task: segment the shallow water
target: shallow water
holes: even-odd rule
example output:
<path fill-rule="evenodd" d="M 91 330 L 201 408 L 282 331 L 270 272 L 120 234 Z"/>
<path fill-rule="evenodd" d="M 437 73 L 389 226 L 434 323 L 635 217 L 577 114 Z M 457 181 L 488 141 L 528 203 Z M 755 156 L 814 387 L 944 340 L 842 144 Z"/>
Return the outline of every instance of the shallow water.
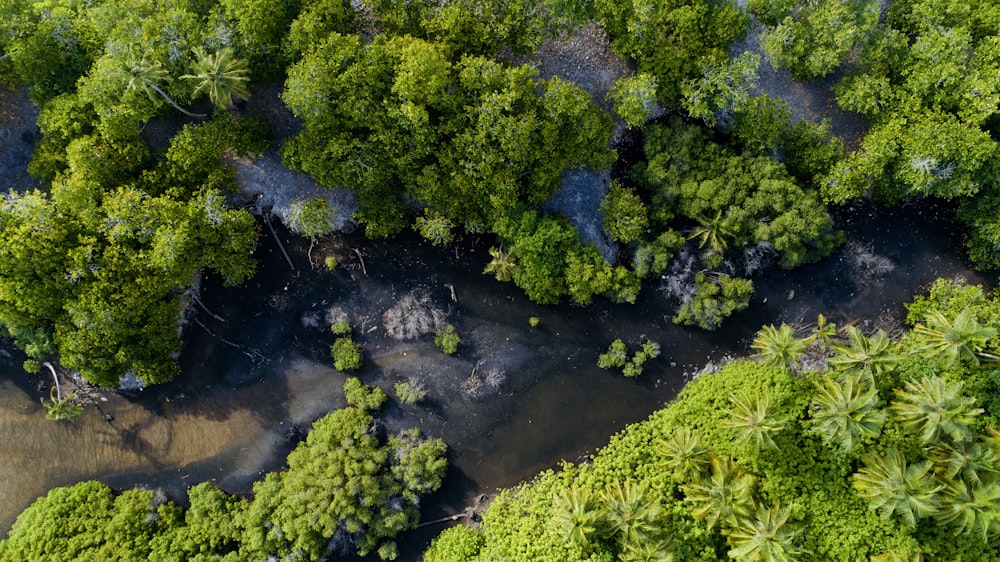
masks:
<path fill-rule="evenodd" d="M 419 406 L 389 405 L 382 414 L 390 430 L 413 425 L 449 443 L 451 468 L 444 488 L 425 505 L 425 520 L 461 511 L 476 495 L 509 486 L 564 459 L 577 460 L 593 452 L 627 424 L 642 420 L 675 396 L 689 374 L 727 355 L 744 354 L 754 333 L 764 322 L 811 322 L 820 311 L 839 324 L 880 316 L 901 318 L 903 301 L 939 276 L 964 276 L 977 283 L 986 282 L 965 266 L 954 243 L 959 234 L 945 211 L 914 207 L 891 212 L 862 207 L 844 211 L 838 220 L 858 247 L 891 262 L 892 270 L 874 276 L 849 265 L 856 260 L 843 250 L 822 263 L 756 280 L 758 289 L 750 308 L 712 334 L 671 325 L 669 304 L 653 286 L 645 288 L 637 305 L 541 306 L 528 302 L 516 288 L 479 274 L 488 257 L 489 239 L 465 238 L 454 249 L 436 250 L 411 235 L 392 242 L 369 242 L 356 235 L 338 236 L 311 250 L 315 259 L 334 254 L 342 264 L 333 272 L 309 269 L 305 242 L 284 236 L 299 272 L 293 274 L 265 230 L 259 254 L 261 273 L 241 288 L 224 288 L 207 278 L 202 300 L 215 317 L 202 310 L 187 331 L 181 379 L 130 398 L 113 394 L 70 424 L 46 421 L 35 379 L 20 371 L 17 355 L 0 364 L 0 448 L 4 453 L 0 469 L 0 526 L 7 529 L 18 512 L 51 487 L 96 478 L 118 488 L 140 485 L 165 488 L 174 499 L 182 499 L 186 486 L 211 479 L 230 492 L 245 493 L 262 472 L 280 468 L 293 443 L 286 437 L 328 411 L 344 404 L 340 387 L 345 377 L 330 367 L 327 310 L 337 307 L 347 314 L 367 355 L 361 379 L 390 391 L 394 382 L 418 377 L 428 389 L 428 402 Z M 387 339 L 380 322 L 385 308 L 416 287 L 446 312 L 464 340 L 456 357 L 445 356 L 434 347 L 431 335 L 403 343 Z M 596 368 L 597 357 L 616 336 L 632 344 L 646 336 L 662 344 L 663 352 L 636 381 Z M 498 391 L 477 401 L 463 395 L 462 384 L 478 363 L 480 371 L 504 374 Z M 439 529 L 429 528 L 404 539 L 402 559 L 418 559 L 418 552 Z M 539 328 L 528 327 L 530 315 L 542 319 Z M 453 285 L 458 302 L 453 302 L 447 284 Z M 362 252 L 365 272 L 354 250 Z"/>

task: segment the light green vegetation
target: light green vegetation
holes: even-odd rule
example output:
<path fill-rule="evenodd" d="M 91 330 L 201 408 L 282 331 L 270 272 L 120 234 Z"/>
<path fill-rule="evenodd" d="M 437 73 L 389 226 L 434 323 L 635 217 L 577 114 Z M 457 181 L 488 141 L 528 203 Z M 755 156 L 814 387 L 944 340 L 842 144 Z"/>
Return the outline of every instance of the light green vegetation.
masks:
<path fill-rule="evenodd" d="M 611 343 L 607 352 L 601 354 L 598 358 L 598 367 L 605 369 L 621 368 L 625 377 L 635 377 L 642 374 L 644 364 L 649 360 L 658 357 L 661 351 L 659 344 L 648 339 L 644 340 L 640 346 L 629 359 L 628 354 L 628 349 L 625 343 L 620 339 L 616 339 Z"/>
<path fill-rule="evenodd" d="M 1000 389 L 996 382 L 1000 299 L 987 297 L 980 288 L 938 281 L 928 297 L 919 297 L 910 305 L 911 323 L 946 331 L 938 316 L 951 328 L 947 352 L 938 334 L 915 327 L 900 341 L 891 341 L 882 331 L 864 335 L 857 328 L 839 330 L 822 318 L 802 337 L 786 326 L 762 329 L 754 345 L 759 359 L 734 362 L 689 384 L 673 404 L 619 434 L 587 464 L 563 466 L 500 494 L 486 513 L 481 529 L 455 528 L 440 534 L 425 555 L 429 562 L 517 559 L 521 561 L 700 560 L 832 560 L 857 561 L 902 559 L 995 560 L 1000 554 L 995 539 L 1000 533 L 1000 444 L 997 440 Z M 825 359 L 826 367 L 799 371 L 798 361 L 806 352 Z"/>
<path fill-rule="evenodd" d="M 435 345 L 444 353 L 451 356 L 457 352 L 461 339 L 453 325 L 447 324 L 445 327 L 437 331 L 434 338 Z"/>
<path fill-rule="evenodd" d="M 186 509 L 149 490 L 135 488 L 116 494 L 104 484 L 91 481 L 54 489 L 22 512 L 6 539 L 0 542 L 0 561 L 49 561 L 158 560 L 162 561 L 299 559 L 319 560 L 342 549 L 363 555 L 374 552 L 387 559 L 394 558 L 396 535 L 417 525 L 419 498 L 439 488 L 446 469 L 445 444 L 438 439 L 422 439 L 415 428 L 386 438 L 373 435 L 374 412 L 387 397 L 377 389 L 368 389 L 354 378 L 344 385 L 352 406 L 337 410 L 315 422 L 305 442 L 299 444 L 287 457 L 287 471 L 269 473 L 253 486 L 252 500 L 233 496 L 206 482 L 189 489 Z"/>

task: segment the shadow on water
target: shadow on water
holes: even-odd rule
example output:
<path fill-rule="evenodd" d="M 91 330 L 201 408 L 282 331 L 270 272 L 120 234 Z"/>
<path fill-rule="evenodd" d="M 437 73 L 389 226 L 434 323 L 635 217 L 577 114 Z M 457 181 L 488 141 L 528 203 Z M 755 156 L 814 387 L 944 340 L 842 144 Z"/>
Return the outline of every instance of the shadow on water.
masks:
<path fill-rule="evenodd" d="M 381 414 L 391 432 L 414 426 L 449 443 L 450 472 L 443 489 L 424 504 L 425 521 L 461 512 L 478 496 L 514 484 L 560 461 L 585 459 L 625 425 L 642 420 L 676 395 L 689 375 L 724 357 L 745 354 L 755 331 L 765 322 L 812 322 L 820 312 L 839 324 L 873 318 L 900 322 L 903 302 L 939 276 L 964 276 L 974 283 L 985 283 L 958 258 L 956 228 L 943 211 L 924 206 L 887 211 L 863 206 L 844 210 L 837 219 L 848 232 L 850 244 L 822 263 L 758 279 L 752 307 L 711 334 L 670 324 L 672 304 L 653 286 L 645 288 L 637 305 L 542 306 L 531 303 L 514 287 L 481 275 L 491 239 L 469 236 L 448 250 L 435 249 L 410 234 L 389 242 L 369 241 L 358 235 L 335 236 L 311 249 L 315 262 L 333 255 L 340 264 L 334 271 L 309 268 L 307 242 L 281 234 L 297 268 L 294 274 L 265 230 L 258 253 L 261 273 L 241 287 L 224 288 L 212 276 L 205 279 L 196 321 L 188 325 L 181 361 L 183 375 L 170 384 L 144 391 L 133 399 L 112 394 L 100 407 L 115 418 L 110 423 L 91 408 L 72 424 L 46 422 L 33 382 L 17 370 L 18 359 L 4 363 L 0 404 L 4 459 L 1 523 L 8 527 L 18 512 L 51 487 L 96 478 L 118 488 L 140 485 L 162 488 L 179 500 L 189 485 L 212 479 L 229 492 L 246 493 L 263 472 L 281 468 L 297 430 L 344 403 L 341 388 L 344 377 L 329 365 L 330 319 L 347 316 L 367 356 L 361 379 L 391 392 L 394 383 L 406 380 L 422 384 L 429 397 L 423 406 L 390 404 Z M 458 354 L 448 357 L 436 349 L 429 334 L 407 342 L 389 339 L 382 325 L 383 312 L 413 290 L 426 295 L 463 337 Z M 633 345 L 645 336 L 662 344 L 663 352 L 636 381 L 596 368 L 597 356 L 618 336 Z M 432 526 L 406 536 L 401 544 L 404 560 L 414 560 L 441 527 Z M 536 329 L 528 325 L 532 315 L 542 320 Z"/>

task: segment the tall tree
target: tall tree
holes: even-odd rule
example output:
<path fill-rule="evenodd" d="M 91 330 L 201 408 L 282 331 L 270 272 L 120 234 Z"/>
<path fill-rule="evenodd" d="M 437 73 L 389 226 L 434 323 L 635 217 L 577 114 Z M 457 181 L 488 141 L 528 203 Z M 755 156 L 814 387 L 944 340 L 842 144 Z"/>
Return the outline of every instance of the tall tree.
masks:
<path fill-rule="evenodd" d="M 808 339 L 801 339 L 796 337 L 794 328 L 786 324 L 782 324 L 779 329 L 771 325 L 763 326 L 757 333 L 756 337 L 750 347 L 756 351 L 755 356 L 766 364 L 785 367 L 793 370 L 798 364 L 799 359 L 808 349 L 809 343 Z"/>
<path fill-rule="evenodd" d="M 726 412 L 731 416 L 725 425 L 736 432 L 735 442 L 752 445 L 757 451 L 763 451 L 769 449 L 779 449 L 773 438 L 776 434 L 783 430 L 791 417 L 789 413 L 779 412 L 774 403 L 773 397 L 767 389 L 759 389 L 752 392 L 742 391 L 734 396 L 729 397 L 732 408 Z"/>
<path fill-rule="evenodd" d="M 749 517 L 739 519 L 735 526 L 726 531 L 729 543 L 734 547 L 728 552 L 729 557 L 738 560 L 766 562 L 791 562 L 800 559 L 807 552 L 794 544 L 794 539 L 801 533 L 801 529 L 788 521 L 791 514 L 791 507 L 766 508 L 758 505 L 757 510 Z"/>
<path fill-rule="evenodd" d="M 250 95 L 247 86 L 249 79 L 249 68 L 246 61 L 236 58 L 232 48 L 223 48 L 214 53 L 206 52 L 202 47 L 195 47 L 194 52 L 196 59 L 193 68 L 194 74 L 181 75 L 181 78 L 196 81 L 196 87 L 192 95 L 196 96 L 207 93 L 212 104 L 219 108 L 233 109 L 233 97 L 247 101 Z"/>
<path fill-rule="evenodd" d="M 828 443 L 835 443 L 848 452 L 853 451 L 856 446 L 866 440 L 878 437 L 886 418 L 886 411 L 879 408 L 879 397 L 873 381 L 869 375 L 854 373 L 848 373 L 839 379 L 827 375 L 816 384 L 818 392 L 813 401 L 812 418 L 814 422 L 813 431 L 817 433 Z"/>
<path fill-rule="evenodd" d="M 870 509 L 877 511 L 882 519 L 888 519 L 894 515 L 900 517 L 909 527 L 915 527 L 917 520 L 936 514 L 940 505 L 943 486 L 935 483 L 930 473 L 932 465 L 931 461 L 922 461 L 908 465 L 903 454 L 897 448 L 889 448 L 884 455 L 874 452 L 862 455 L 863 466 L 854 476 L 853 485 L 860 495 L 869 502 Z"/>
<path fill-rule="evenodd" d="M 893 369 L 902 357 L 891 351 L 891 342 L 886 332 L 880 329 L 873 334 L 870 338 L 865 336 L 856 326 L 848 326 L 845 330 L 849 345 L 837 344 L 830 345 L 836 355 L 827 359 L 829 365 L 843 371 L 868 373 L 873 376 L 880 375 Z"/>
<path fill-rule="evenodd" d="M 894 389 L 897 399 L 891 403 L 890 410 L 892 414 L 905 428 L 918 434 L 925 443 L 936 443 L 946 436 L 957 442 L 967 440 L 975 436 L 969 427 L 984 410 L 972 406 L 977 402 L 975 398 L 962 395 L 962 384 L 958 382 L 950 382 L 939 376 L 929 376 L 916 381 L 906 381 L 904 389 Z"/>
<path fill-rule="evenodd" d="M 713 457 L 711 475 L 706 478 L 682 486 L 686 501 L 693 503 L 692 516 L 698 519 L 705 519 L 710 528 L 720 522 L 733 526 L 742 518 L 748 517 L 754 511 L 756 504 L 754 496 L 755 477 L 747 473 L 744 468 L 738 465 L 730 457 Z"/>
<path fill-rule="evenodd" d="M 989 342 L 998 336 L 998 328 L 981 325 L 969 308 L 959 312 L 951 321 L 939 310 L 929 311 L 924 324 L 918 324 L 914 329 L 915 338 L 923 345 L 916 351 L 941 360 L 947 366 L 953 366 L 963 360 L 978 365 L 980 357 Z"/>

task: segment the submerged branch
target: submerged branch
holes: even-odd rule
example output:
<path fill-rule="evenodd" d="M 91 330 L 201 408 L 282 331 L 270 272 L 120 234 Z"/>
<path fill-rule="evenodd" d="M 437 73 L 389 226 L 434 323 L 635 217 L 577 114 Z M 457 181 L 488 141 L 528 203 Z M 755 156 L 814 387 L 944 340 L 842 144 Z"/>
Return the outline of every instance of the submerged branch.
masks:
<path fill-rule="evenodd" d="M 279 248 L 293 272 L 297 271 L 290 257 L 280 239 L 271 222 L 271 216 L 269 212 L 264 214 L 265 222 L 269 229 Z"/>
<path fill-rule="evenodd" d="M 363 259 L 361 252 L 356 248 L 352 248 L 352 249 L 358 257 L 359 259 L 363 274 L 367 277 L 367 274 L 364 260 Z"/>
<path fill-rule="evenodd" d="M 57 374 L 55 368 L 50 362 L 46 362 L 42 364 L 49 369 L 52 375 L 54 382 L 56 390 L 57 396 L 57 401 L 62 401 L 61 389 Z"/>

